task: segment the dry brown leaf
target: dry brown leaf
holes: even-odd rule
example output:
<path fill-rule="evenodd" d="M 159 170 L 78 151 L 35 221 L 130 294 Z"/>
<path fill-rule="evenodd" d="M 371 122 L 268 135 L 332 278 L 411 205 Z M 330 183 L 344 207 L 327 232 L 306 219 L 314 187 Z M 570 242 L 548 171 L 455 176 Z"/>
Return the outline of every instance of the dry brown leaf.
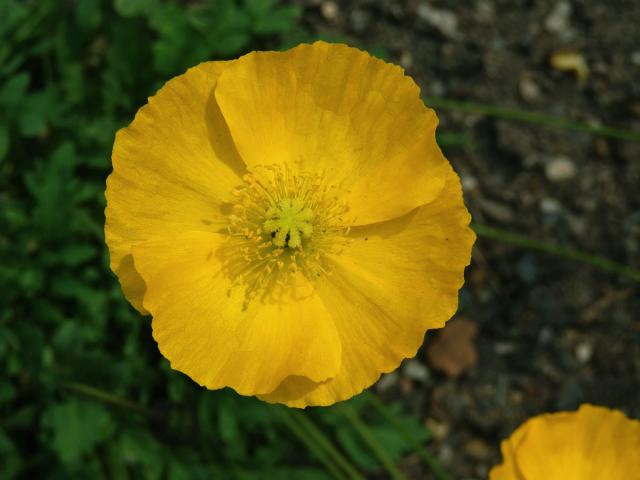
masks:
<path fill-rule="evenodd" d="M 426 356 L 428 361 L 432 367 L 443 372 L 450 378 L 456 378 L 465 371 L 474 366 L 477 362 L 477 353 L 474 341 L 477 331 L 477 325 L 473 321 L 463 317 L 458 317 L 449 321 L 436 337 L 426 343 Z"/>

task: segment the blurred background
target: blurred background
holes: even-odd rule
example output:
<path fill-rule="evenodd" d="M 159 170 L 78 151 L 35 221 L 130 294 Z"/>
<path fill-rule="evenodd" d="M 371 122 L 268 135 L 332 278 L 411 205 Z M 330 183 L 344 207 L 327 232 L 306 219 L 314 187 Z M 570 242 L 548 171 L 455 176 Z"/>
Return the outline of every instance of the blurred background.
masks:
<path fill-rule="evenodd" d="M 499 442 L 530 415 L 574 408 L 585 401 L 619 408 L 632 417 L 640 418 L 640 4 L 634 0 L 471 0 L 460 2 L 413 0 L 192 0 L 0 0 L 0 478 L 75 479 L 321 479 L 334 478 L 483 479 L 499 458 Z M 355 399 L 326 409 L 288 410 L 226 391 L 208 392 L 167 366 L 150 334 L 150 319 L 140 317 L 124 300 L 115 277 L 110 273 L 103 237 L 105 179 L 111 169 L 110 154 L 115 131 L 129 123 L 137 109 L 167 80 L 203 60 L 234 58 L 254 49 L 280 49 L 319 38 L 349 43 L 402 66 L 421 84 L 425 100 L 440 114 L 439 142 L 459 174 L 479 238 L 460 298 L 460 311 L 443 331 L 429 333 L 419 354 Z"/>

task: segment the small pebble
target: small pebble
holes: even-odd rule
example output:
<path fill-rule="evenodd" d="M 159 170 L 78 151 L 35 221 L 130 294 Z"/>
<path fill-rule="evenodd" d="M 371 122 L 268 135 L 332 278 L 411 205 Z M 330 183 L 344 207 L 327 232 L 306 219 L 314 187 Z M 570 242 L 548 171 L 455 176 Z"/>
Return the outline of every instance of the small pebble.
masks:
<path fill-rule="evenodd" d="M 567 0 L 562 0 L 555 4 L 547 16 L 544 21 L 544 27 L 549 33 L 556 34 L 565 34 L 569 28 L 569 22 L 572 11 L 571 5 Z"/>
<path fill-rule="evenodd" d="M 413 380 L 424 383 L 424 382 L 428 381 L 430 376 L 428 368 L 424 364 L 418 360 L 414 359 L 410 359 L 405 361 L 402 370 L 405 375 Z"/>
<path fill-rule="evenodd" d="M 403 68 L 408 69 L 413 65 L 413 56 L 411 52 L 407 50 L 401 53 L 399 61 L 400 64 Z"/>
<path fill-rule="evenodd" d="M 543 197 L 540 202 L 540 209 L 543 213 L 551 215 L 557 214 L 562 211 L 562 204 L 557 200 L 553 198 L 549 197 Z"/>
<path fill-rule="evenodd" d="M 445 422 L 441 421 L 431 418 L 426 418 L 425 424 L 427 428 L 433 435 L 436 440 L 443 440 L 448 435 L 450 430 L 449 425 Z"/>
<path fill-rule="evenodd" d="M 426 90 L 429 95 L 437 96 L 441 96 L 446 94 L 446 88 L 443 82 L 436 79 L 432 79 L 426 86 Z"/>
<path fill-rule="evenodd" d="M 455 38 L 459 36 L 458 27 L 458 20 L 455 14 L 451 11 L 433 7 L 425 3 L 418 5 L 416 12 L 419 18 L 425 21 L 429 25 L 437 30 L 445 36 L 451 38 Z"/>
<path fill-rule="evenodd" d="M 461 178 L 461 183 L 462 187 L 465 192 L 471 192 L 477 189 L 478 185 L 478 181 L 475 176 L 469 175 L 462 175 Z"/>
<path fill-rule="evenodd" d="M 451 464 L 455 457 L 455 454 L 453 448 L 449 445 L 445 444 L 443 445 L 442 445 L 439 451 L 439 458 L 442 463 L 447 464 Z"/>
<path fill-rule="evenodd" d="M 495 21 L 495 10 L 494 6 L 490 1 L 486 0 L 479 0 L 476 4 L 475 17 L 479 22 L 488 24 Z"/>
<path fill-rule="evenodd" d="M 330 0 L 322 3 L 321 8 L 321 13 L 324 18 L 329 22 L 333 22 L 337 19 L 339 12 L 339 8 L 336 2 Z"/>
<path fill-rule="evenodd" d="M 537 263 L 530 255 L 523 255 L 515 264 L 514 268 L 516 272 L 522 281 L 530 285 L 535 283 L 538 278 L 539 274 Z"/>
<path fill-rule="evenodd" d="M 378 392 L 383 392 L 388 390 L 397 384 L 399 376 L 396 372 L 391 372 L 393 373 L 383 374 L 376 384 L 375 387 Z"/>
<path fill-rule="evenodd" d="M 567 218 L 567 222 L 570 230 L 576 237 L 580 238 L 584 237 L 587 233 L 587 229 L 589 225 L 587 219 L 579 216 L 573 215 L 569 215 Z"/>
<path fill-rule="evenodd" d="M 509 342 L 496 342 L 494 345 L 494 350 L 497 355 L 507 355 L 512 353 L 516 351 L 518 347 L 514 344 Z"/>
<path fill-rule="evenodd" d="M 591 359 L 594 352 L 594 348 L 592 344 L 588 342 L 581 342 L 576 346 L 575 350 L 575 354 L 576 358 L 580 363 L 584 364 L 588 363 Z"/>
<path fill-rule="evenodd" d="M 546 157 L 544 155 L 534 152 L 535 153 L 530 153 L 525 156 L 522 163 L 524 167 L 529 168 L 535 167 L 539 165 L 543 165 L 546 161 Z"/>
<path fill-rule="evenodd" d="M 631 55 L 631 63 L 637 66 L 640 66 L 640 50 L 636 51 L 634 51 Z"/>
<path fill-rule="evenodd" d="M 540 332 L 539 335 L 538 339 L 541 344 L 547 344 L 552 339 L 554 335 L 552 330 L 548 327 L 543 327 Z"/>
<path fill-rule="evenodd" d="M 545 165 L 545 174 L 548 179 L 553 182 L 559 182 L 573 179 L 577 173 L 577 169 L 574 163 L 568 157 L 556 157 Z"/>
<path fill-rule="evenodd" d="M 351 14 L 351 24 L 354 31 L 359 32 L 363 32 L 367 27 L 369 23 L 370 17 L 368 12 L 363 10 L 355 9 Z"/>
<path fill-rule="evenodd" d="M 485 213 L 494 219 L 506 223 L 511 222 L 515 216 L 513 211 L 511 207 L 507 204 L 491 200 L 485 198 L 480 200 L 480 206 Z"/>
<path fill-rule="evenodd" d="M 540 98 L 541 92 L 539 86 L 535 83 L 531 77 L 527 76 L 523 76 L 519 83 L 519 93 L 523 99 L 529 102 L 534 102 Z"/>
<path fill-rule="evenodd" d="M 479 439 L 472 439 L 464 445 L 464 450 L 467 455 L 476 460 L 486 460 L 492 455 L 492 451 L 488 444 L 483 441 Z"/>

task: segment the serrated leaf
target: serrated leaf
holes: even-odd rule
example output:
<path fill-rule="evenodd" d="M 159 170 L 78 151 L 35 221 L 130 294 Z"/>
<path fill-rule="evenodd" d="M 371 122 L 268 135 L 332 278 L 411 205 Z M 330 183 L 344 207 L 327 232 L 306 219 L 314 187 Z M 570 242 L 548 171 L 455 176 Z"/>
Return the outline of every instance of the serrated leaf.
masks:
<path fill-rule="evenodd" d="M 52 432 L 51 444 L 52 448 L 64 464 L 73 464 L 80 461 L 83 455 L 89 452 L 101 441 L 108 437 L 111 427 L 111 417 L 108 411 L 101 405 L 91 402 L 76 400 L 75 399 L 48 407 L 44 415 L 44 426 Z"/>

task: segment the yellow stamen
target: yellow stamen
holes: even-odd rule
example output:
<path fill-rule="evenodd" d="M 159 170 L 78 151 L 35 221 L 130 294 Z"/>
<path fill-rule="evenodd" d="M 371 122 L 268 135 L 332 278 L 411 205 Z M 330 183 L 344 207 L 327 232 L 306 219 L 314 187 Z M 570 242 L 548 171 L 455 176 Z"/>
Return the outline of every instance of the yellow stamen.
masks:
<path fill-rule="evenodd" d="M 326 260 L 326 254 L 338 254 L 348 242 L 346 235 L 350 226 L 345 224 L 343 218 L 348 209 L 337 197 L 339 186 L 326 184 L 322 174 L 304 174 L 296 175 L 278 166 L 259 166 L 243 177 L 245 184 L 233 191 L 238 200 L 233 207 L 228 229 L 232 239 L 226 264 L 227 273 L 234 278 L 236 284 L 246 288 L 247 302 L 256 297 L 264 298 L 271 295 L 274 288 L 287 288 L 289 276 L 300 273 L 313 280 L 329 272 Z"/>

